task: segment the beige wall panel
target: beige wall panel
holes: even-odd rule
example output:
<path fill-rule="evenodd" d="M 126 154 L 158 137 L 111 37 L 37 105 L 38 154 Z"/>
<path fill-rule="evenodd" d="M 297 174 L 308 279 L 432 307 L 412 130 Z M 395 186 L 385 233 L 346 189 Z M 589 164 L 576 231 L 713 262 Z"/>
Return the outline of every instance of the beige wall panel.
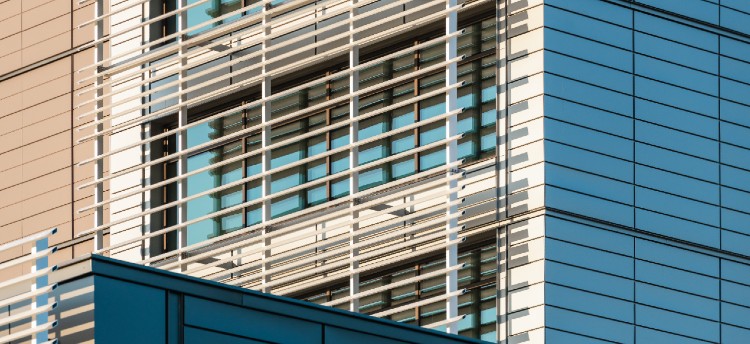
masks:
<path fill-rule="evenodd" d="M 510 83 L 509 87 L 510 99 L 510 103 L 513 104 L 540 95 L 544 93 L 544 81 L 543 74 L 539 73 Z"/>
<path fill-rule="evenodd" d="M 70 97 L 67 93 L 60 96 L 25 109 L 22 111 L 23 125 L 26 126 L 57 117 L 61 115 L 65 118 L 67 118 L 67 124 L 62 127 L 68 129 L 69 129 L 71 125 Z"/>
<path fill-rule="evenodd" d="M 512 290 L 544 281 L 544 260 L 539 260 L 528 264 L 519 266 L 510 270 L 510 290 Z"/>
<path fill-rule="evenodd" d="M 0 244 L 8 243 L 9 242 L 21 238 L 23 234 L 22 229 L 22 222 L 16 222 L 0 227 Z M 0 261 L 6 261 L 10 259 L 18 256 L 22 254 L 20 246 L 18 247 L 7 250 L 0 251 Z"/>
<path fill-rule="evenodd" d="M 28 198 L 23 201 L 23 213 L 24 217 L 29 217 L 38 214 L 43 214 L 46 210 L 59 207 L 68 204 L 72 203 L 72 193 L 70 187 L 64 187 L 49 191 L 40 195 Z M 70 215 L 69 213 L 68 220 L 70 220 Z"/>
<path fill-rule="evenodd" d="M 73 89 L 79 89 L 86 86 L 93 85 L 94 79 L 89 79 L 82 83 L 81 84 L 82 79 L 95 75 L 94 74 L 95 69 L 91 68 L 84 69 L 94 63 L 94 48 L 92 47 L 77 53 L 73 54 Z M 89 92 L 78 95 L 78 91 L 74 97 L 73 102 L 77 105 L 85 101 L 92 99 L 94 92 Z M 106 58 L 109 45 L 106 41 L 104 51 Z M 111 91 L 109 87 L 105 87 L 106 93 Z M 91 109 L 80 112 L 83 113 L 89 111 L 94 108 L 91 105 Z M 105 98 L 105 105 L 110 102 Z M 80 29 L 85 30 L 86 28 Z"/>
<path fill-rule="evenodd" d="M 515 335 L 535 329 L 540 328 L 544 326 L 544 314 L 545 306 L 538 306 L 532 308 L 519 311 L 508 315 L 510 335 Z"/>
<path fill-rule="evenodd" d="M 23 104 L 25 108 L 38 104 L 44 101 L 58 97 L 62 95 L 70 93 L 71 89 L 71 76 L 68 74 L 52 80 L 50 80 L 35 87 L 30 88 L 23 91 Z"/>
<path fill-rule="evenodd" d="M 2 50 L 0 50 L 0 56 L 5 56 L 18 51 L 23 48 L 23 34 L 20 32 L 15 34 L 9 35 L 1 39 L 0 40 L 0 47 L 2 47 Z"/>
<path fill-rule="evenodd" d="M 512 336 L 508 338 L 507 344 L 545 344 L 545 328 L 538 328 L 533 330 Z"/>
<path fill-rule="evenodd" d="M 510 151 L 510 157 L 509 161 L 511 170 L 515 170 L 544 161 L 544 141 L 540 140 L 529 144 L 515 148 Z"/>
<path fill-rule="evenodd" d="M 544 238 L 539 238 L 511 246 L 509 253 L 510 257 L 510 269 L 523 265 L 539 260 L 544 259 Z"/>
<path fill-rule="evenodd" d="M 22 162 L 22 158 L 21 149 L 15 149 L 4 153 L 0 153 L 0 162 L 2 162 L 2 165 L 0 165 L 0 171 L 4 171 L 19 166 Z M 6 188 L 8 184 L 4 184 L 3 178 L 0 176 L 0 189 Z"/>
<path fill-rule="evenodd" d="M 531 218 L 509 225 L 511 235 L 510 238 L 512 246 L 518 244 L 539 238 L 545 236 L 545 230 L 544 215 Z"/>
<path fill-rule="evenodd" d="M 20 33 L 21 29 L 21 15 L 17 15 L 1 20 L 0 21 L 0 38 L 4 38 L 17 33 Z M 0 52 L 0 54 L 4 54 L 6 52 Z"/>
<path fill-rule="evenodd" d="M 9 1 L 0 2 L 0 21 L 22 13 L 22 0 L 7 0 Z"/>
<path fill-rule="evenodd" d="M 63 113 L 43 121 L 31 125 L 22 129 L 23 133 L 24 144 L 40 141 L 46 138 L 61 135 L 64 137 L 67 143 L 59 146 L 49 146 L 45 149 L 48 151 L 55 151 L 70 146 L 71 135 L 70 128 L 70 117 L 68 113 Z"/>
<path fill-rule="evenodd" d="M 76 217 L 73 222 L 73 234 L 75 238 L 81 233 L 93 227 L 94 222 L 93 217 L 93 211 L 88 211 L 80 215 L 80 217 Z M 104 223 L 109 223 L 109 212 L 107 207 L 105 207 L 104 216 Z M 75 217 L 79 215 L 75 209 L 76 213 Z"/>
<path fill-rule="evenodd" d="M 543 36 L 543 28 L 538 28 L 521 35 L 511 38 L 509 42 L 509 56 L 511 60 L 527 54 L 537 51 L 542 50 L 544 45 Z"/>
<path fill-rule="evenodd" d="M 71 190 L 70 182 L 71 174 L 71 168 L 63 168 L 63 169 L 44 175 L 36 179 L 30 180 L 18 186 L 23 187 L 23 193 L 26 194 L 25 198 L 27 198 L 40 195 L 49 191 L 60 188 L 64 186 Z"/>
<path fill-rule="evenodd" d="M 0 107 L 0 116 L 6 116 L 10 114 L 15 113 L 22 110 L 23 106 L 22 97 L 20 86 L 17 82 L 17 78 L 7 80 L 12 82 L 10 83 L 3 83 L 1 87 L 7 87 L 6 91 L 14 91 L 15 94 L 9 96 L 4 98 L 0 99 L 0 104 L 3 104 Z M 2 58 L 0 58 L 0 63 L 2 63 Z M 0 89 L 0 93 L 4 90 Z"/>
<path fill-rule="evenodd" d="M 64 149 L 64 150 L 48 155 L 40 159 L 24 163 L 23 168 L 23 174 L 24 182 L 63 168 L 68 168 L 71 163 L 71 149 Z"/>
<path fill-rule="evenodd" d="M 537 119 L 512 127 L 509 137 L 510 145 L 511 149 L 532 143 L 543 139 L 544 129 L 544 123 L 543 118 L 537 118 Z"/>
<path fill-rule="evenodd" d="M 18 51 L 7 55 L 0 57 L 0 75 L 6 74 L 18 69 L 20 69 L 23 65 L 23 51 Z"/>
<path fill-rule="evenodd" d="M 25 48 L 48 40 L 54 37 L 70 31 L 71 14 L 67 14 L 62 16 L 43 22 L 36 26 L 26 29 L 22 32 L 23 46 Z"/>
<path fill-rule="evenodd" d="M 540 95 L 514 104 L 509 108 L 510 118 L 511 130 L 515 129 L 514 127 L 518 125 L 543 116 L 544 114 L 544 110 L 543 95 Z"/>
<path fill-rule="evenodd" d="M 22 220 L 22 207 L 20 203 L 16 203 L 6 207 L 0 208 L 0 226 L 16 222 Z"/>
<path fill-rule="evenodd" d="M 46 40 L 28 47 L 23 50 L 22 53 L 23 64 L 28 65 L 63 52 L 68 50 L 71 48 L 69 32 L 63 32 Z"/>
<path fill-rule="evenodd" d="M 514 290 L 509 293 L 509 311 L 514 312 L 530 308 L 544 304 L 544 283 L 537 283 L 531 285 L 525 286 Z"/>
<path fill-rule="evenodd" d="M 70 148 L 70 135 L 69 131 L 56 134 L 32 143 L 26 142 L 22 149 L 24 163 L 42 158 L 46 156 L 59 151 L 63 149 Z M 25 129 L 22 131 L 26 132 L 28 130 Z"/>
<path fill-rule="evenodd" d="M 68 0 L 54 0 L 44 3 L 44 6 L 39 6 L 28 10 L 22 13 L 23 27 L 23 31 L 33 27 L 53 21 L 71 12 L 71 5 L 72 1 Z M 70 19 L 68 16 L 68 30 L 70 26 Z M 30 0 L 24 0 L 25 2 Z"/>
<path fill-rule="evenodd" d="M 49 265 L 59 265 L 73 258 L 72 255 L 72 247 L 67 247 L 62 249 L 58 249 L 55 253 L 51 254 L 49 258 Z M 50 239 L 50 245 L 54 245 L 52 243 L 55 239 L 54 237 Z M 58 227 L 58 234 L 55 235 L 56 238 L 60 233 Z"/>
<path fill-rule="evenodd" d="M 509 37 L 513 37 L 541 27 L 543 26 L 543 6 L 536 6 L 524 11 L 512 15 L 509 19 L 509 23 L 510 27 L 509 32 Z"/>
<path fill-rule="evenodd" d="M 526 55 L 510 61 L 509 68 L 511 82 L 536 74 L 544 71 L 544 56 L 543 51 L 537 51 L 527 55 Z"/>
<path fill-rule="evenodd" d="M 22 10 L 25 12 L 47 3 L 48 3 L 52 0 L 22 0 L 23 5 L 22 6 Z"/>
<path fill-rule="evenodd" d="M 508 187 L 511 193 L 513 193 L 531 188 L 540 185 L 544 184 L 545 171 L 544 170 L 544 164 L 539 163 L 520 169 L 510 172 L 510 183 Z"/>
<path fill-rule="evenodd" d="M 521 214 L 533 210 L 541 208 L 544 206 L 544 191 L 543 184 L 539 186 L 535 187 L 510 195 L 509 202 L 511 205 L 509 212 L 511 216 Z"/>
<path fill-rule="evenodd" d="M 508 4 L 508 10 L 511 14 L 531 8 L 541 4 L 545 1 L 541 0 L 510 0 Z"/>
<path fill-rule="evenodd" d="M 6 188 L 19 183 L 23 182 L 22 173 L 22 166 L 11 168 L 0 172 L 0 188 Z"/>
<path fill-rule="evenodd" d="M 6 152 L 21 147 L 22 143 L 22 130 L 17 130 L 0 136 L 0 152 Z"/>
<path fill-rule="evenodd" d="M 70 203 L 57 208 L 47 210 L 42 213 L 28 217 L 23 220 L 23 232 L 25 236 L 63 224 L 70 221 L 72 209 Z M 29 208 L 37 208 L 31 205 L 28 205 Z M 26 210 L 27 202 L 24 206 L 24 211 Z"/>
<path fill-rule="evenodd" d="M 0 118 L 0 135 L 1 135 L 20 129 L 22 126 L 21 112 L 18 112 L 1 117 Z"/>
<path fill-rule="evenodd" d="M 72 228 L 73 224 L 72 220 L 55 226 L 58 230 L 58 232 L 50 238 L 49 245 L 59 245 L 63 243 L 67 242 L 73 239 L 73 230 Z M 72 258 L 72 248 L 67 248 L 68 252 L 67 254 L 71 256 L 68 259 Z"/>
<path fill-rule="evenodd" d="M 71 61 L 71 57 L 66 57 L 54 62 L 38 67 L 23 74 L 21 80 L 23 90 L 27 90 L 36 87 L 65 76 L 71 74 L 70 65 Z"/>

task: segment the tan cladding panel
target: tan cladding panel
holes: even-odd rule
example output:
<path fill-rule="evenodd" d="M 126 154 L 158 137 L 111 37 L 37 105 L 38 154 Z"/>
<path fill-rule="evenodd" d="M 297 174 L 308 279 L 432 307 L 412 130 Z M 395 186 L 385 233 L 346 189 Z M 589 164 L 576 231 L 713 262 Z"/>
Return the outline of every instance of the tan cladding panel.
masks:
<path fill-rule="evenodd" d="M 54 20 L 71 13 L 71 0 L 52 0 L 52 1 L 46 2 L 38 6 L 25 10 L 22 14 L 22 29 L 26 30 Z M 70 26 L 70 20 L 68 16 L 68 30 Z M 24 0 L 25 4 L 34 1 Z"/>

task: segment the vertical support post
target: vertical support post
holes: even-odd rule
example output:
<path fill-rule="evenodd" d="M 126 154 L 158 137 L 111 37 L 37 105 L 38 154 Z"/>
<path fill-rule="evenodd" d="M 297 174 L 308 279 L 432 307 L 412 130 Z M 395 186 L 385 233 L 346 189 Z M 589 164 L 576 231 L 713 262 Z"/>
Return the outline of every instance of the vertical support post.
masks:
<path fill-rule="evenodd" d="M 271 111 L 271 105 L 267 100 L 271 95 L 272 91 L 271 86 L 271 78 L 269 75 L 269 67 L 267 63 L 269 57 L 267 53 L 271 43 L 271 39 L 267 38 L 271 33 L 271 19 L 268 14 L 269 4 L 263 1 L 262 14 L 263 37 L 261 49 L 262 53 L 262 70 L 261 94 L 262 98 L 261 107 L 261 119 L 262 123 L 261 142 L 261 149 L 263 149 L 261 157 L 261 170 L 263 174 L 261 185 L 261 196 L 263 200 L 261 212 L 261 221 L 264 225 L 262 230 L 263 241 L 262 244 L 264 248 L 271 244 L 271 240 L 267 238 L 270 228 L 265 225 L 271 218 L 271 201 L 268 197 L 271 193 L 271 176 L 266 174 L 271 168 L 271 151 L 264 149 L 271 145 L 271 126 L 267 124 L 272 120 Z M 271 288 L 267 286 L 271 279 L 267 272 L 271 267 L 269 261 L 272 251 L 263 249 L 262 254 L 262 271 L 261 292 L 271 293 Z"/>
<path fill-rule="evenodd" d="M 101 180 L 103 176 L 104 163 L 103 158 L 97 158 L 94 165 L 94 178 L 96 182 L 94 190 L 94 203 L 101 205 L 94 207 L 94 228 L 98 228 L 103 225 L 104 221 L 103 211 L 104 213 L 103 198 L 103 183 Z M 104 94 L 103 86 L 103 76 L 96 76 L 95 85 L 96 92 L 95 97 L 98 99 L 95 104 L 96 110 L 96 120 L 99 121 L 95 128 L 96 138 L 94 144 L 94 156 L 100 157 L 104 152 L 104 139 L 100 133 L 103 131 L 103 124 L 101 121 L 104 116 L 103 111 L 99 110 L 105 105 L 102 98 Z M 94 56 L 96 64 L 104 60 L 104 44 L 101 40 L 104 36 L 104 18 L 96 20 L 94 30 L 94 40 L 98 42 L 95 46 Z M 103 240 L 103 229 L 98 229 L 94 235 L 94 251 L 100 250 L 104 247 Z M 95 18 L 101 18 L 104 13 L 104 0 L 97 0 L 95 4 Z M 96 69 L 98 73 L 103 66 Z"/>
<path fill-rule="evenodd" d="M 176 144 L 176 152 L 178 153 L 187 149 L 187 133 L 184 127 L 188 124 L 187 107 L 187 93 L 179 95 L 178 122 L 178 128 Z M 184 154 L 178 158 L 177 165 L 177 177 L 179 178 L 177 184 L 177 199 L 181 200 L 187 197 L 187 179 L 181 177 L 187 173 L 187 158 Z M 187 48 L 183 45 L 178 52 L 179 65 L 178 84 L 178 92 L 181 92 L 187 88 L 187 84 L 183 81 L 187 76 L 187 70 L 185 66 L 187 63 Z M 180 227 L 177 232 L 177 246 L 178 250 L 187 246 L 187 227 Z M 177 209 L 177 222 L 180 226 L 187 221 L 187 203 L 180 203 Z M 177 30 L 183 32 L 187 29 L 187 11 L 182 11 L 178 13 L 177 22 Z M 181 10 L 187 5 L 185 0 L 177 0 L 177 10 Z M 177 38 L 178 45 L 186 39 L 185 34 L 180 34 Z M 185 271 L 187 266 L 180 264 L 180 271 Z M 178 254 L 178 260 L 182 260 L 183 253 Z"/>
<path fill-rule="evenodd" d="M 48 258 L 46 255 L 35 259 L 31 269 L 31 274 L 48 267 Z M 48 248 L 48 238 L 44 236 L 44 238 L 37 240 L 32 248 L 31 255 L 33 256 Z M 35 309 L 46 306 L 49 302 L 47 292 L 34 297 L 32 304 L 32 309 Z M 34 279 L 31 288 L 31 292 L 48 285 L 48 275 L 45 274 Z M 41 324 L 46 324 L 48 321 L 48 312 L 42 312 L 32 318 L 31 328 L 33 328 Z M 43 343 L 48 341 L 48 330 L 37 332 L 32 338 L 31 344 Z"/>
<path fill-rule="evenodd" d="M 458 226 L 458 219 L 452 216 L 458 212 L 458 206 L 454 203 L 457 199 L 457 192 L 450 192 L 446 200 L 447 204 L 446 217 L 450 220 L 446 220 L 446 234 L 446 241 L 450 242 L 457 239 L 458 234 L 453 232 Z M 458 316 L 458 296 L 454 295 L 446 298 L 446 319 L 451 319 Z M 446 274 L 446 293 L 450 294 L 458 290 L 458 274 L 455 269 Z M 451 35 L 457 31 L 457 11 L 447 13 L 445 24 L 445 35 Z M 457 82 L 457 62 L 446 65 L 445 76 L 446 87 L 449 87 Z M 446 247 L 446 267 L 452 267 L 457 265 L 458 249 L 457 244 L 452 244 Z M 457 110 L 457 88 L 450 88 L 446 93 L 446 112 Z M 454 59 L 457 55 L 457 37 L 453 37 L 446 40 L 445 55 L 446 60 Z M 446 164 L 457 161 L 457 152 L 458 148 L 457 141 L 453 140 L 446 144 Z M 446 139 L 457 135 L 457 114 L 446 118 Z M 446 332 L 455 334 L 459 333 L 457 323 L 453 322 L 446 325 Z M 446 184 L 447 190 L 456 190 L 458 181 L 454 179 Z M 446 0 L 446 8 L 450 9 L 458 5 L 456 0 Z M 450 177 L 453 172 L 449 170 L 446 176 Z"/>
<path fill-rule="evenodd" d="M 359 71 L 352 70 L 359 64 L 359 46 L 355 44 L 357 38 L 354 33 L 355 27 L 354 19 L 357 15 L 356 0 L 350 0 L 350 7 L 349 16 L 350 20 L 349 27 L 349 42 L 351 46 L 349 50 L 349 93 L 356 93 L 359 89 Z M 349 157 L 349 167 L 350 171 L 354 171 L 359 165 L 359 150 L 356 144 L 358 141 L 359 124 L 357 120 L 359 109 L 359 96 L 355 96 L 350 97 L 349 108 L 349 117 L 352 120 L 349 127 L 349 142 L 350 146 Z M 356 234 L 359 228 L 359 223 L 353 223 L 350 227 L 350 237 L 349 244 L 351 248 L 349 253 L 351 258 L 349 284 L 349 291 L 351 296 L 359 293 L 360 277 L 358 273 L 352 272 L 359 268 L 359 263 L 355 258 L 359 255 L 359 250 L 353 247 L 358 241 Z M 359 173 L 355 171 L 350 174 L 349 187 L 351 195 L 359 192 Z M 350 299 L 350 311 L 355 312 L 359 312 L 360 301 L 358 297 Z M 360 212 L 354 210 L 349 213 L 353 220 L 358 218 Z M 357 204 L 354 198 L 350 204 L 352 208 Z"/>

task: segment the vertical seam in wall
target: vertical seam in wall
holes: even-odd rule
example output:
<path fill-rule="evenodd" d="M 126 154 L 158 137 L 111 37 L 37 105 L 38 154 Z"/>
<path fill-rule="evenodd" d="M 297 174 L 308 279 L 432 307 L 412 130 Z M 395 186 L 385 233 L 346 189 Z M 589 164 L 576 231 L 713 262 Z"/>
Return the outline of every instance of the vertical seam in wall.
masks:
<path fill-rule="evenodd" d="M 629 9 L 631 16 L 631 77 L 632 87 L 631 91 L 632 107 L 632 154 L 633 188 L 633 228 L 637 228 L 636 223 L 636 211 L 637 207 L 636 198 L 636 193 L 637 189 L 636 182 L 636 85 L 635 46 L 635 10 L 631 7 Z M 636 246 L 637 238 L 633 237 L 633 324 L 633 341 L 636 342 L 637 334 L 637 328 L 636 321 L 637 313 L 636 290 L 637 283 L 636 280 L 636 260 L 637 262 Z"/>
<path fill-rule="evenodd" d="M 509 35 L 509 0 L 504 0 L 503 15 L 504 24 L 502 40 L 504 51 L 504 78 L 503 82 L 504 94 L 504 130 L 503 134 L 504 140 L 504 160 L 503 164 L 504 168 L 504 206 L 505 218 L 507 219 L 510 215 L 509 210 L 510 206 L 509 199 L 510 164 L 509 131 L 510 127 L 509 108 L 510 95 L 509 86 L 509 53 L 508 49 Z M 505 278 L 504 285 L 505 290 L 504 297 L 504 324 L 505 328 L 504 332 L 505 336 L 504 342 L 507 344 L 510 336 L 509 311 L 510 302 L 509 301 L 509 289 L 510 285 L 509 272 L 510 269 L 509 264 L 510 235 L 509 234 L 510 226 L 505 224 L 504 233 L 505 231 L 504 253 L 503 257 L 504 263 L 504 274 Z"/>
<path fill-rule="evenodd" d="M 718 119 L 717 123 L 718 135 L 718 160 L 719 172 L 718 176 L 719 200 L 719 249 L 723 249 L 723 231 L 724 233 L 722 218 L 723 220 L 722 201 L 722 163 L 721 154 L 722 140 L 721 129 L 722 125 L 721 106 L 721 42 L 722 35 L 717 35 L 717 98 L 717 113 Z M 722 265 L 722 259 L 719 257 L 719 342 L 723 343 L 722 332 L 722 313 L 723 308 L 722 293 L 722 273 L 721 269 Z M 719 7 L 718 16 L 719 24 L 721 24 L 721 1 L 719 1 Z"/>
<path fill-rule="evenodd" d="M 75 174 L 74 151 L 75 138 L 74 135 L 74 126 L 75 122 L 74 119 L 75 113 L 74 115 L 75 83 L 74 79 L 75 71 L 75 63 L 74 65 L 75 54 L 71 54 L 70 57 L 70 120 L 70 171 L 70 181 L 71 203 L 70 232 L 72 241 L 75 231 L 74 225 L 75 213 Z M 70 43 L 72 48 L 74 44 L 74 32 L 75 28 L 74 23 L 74 4 L 71 2 L 70 21 Z M 71 260 L 73 257 L 74 246 L 71 250 Z"/>

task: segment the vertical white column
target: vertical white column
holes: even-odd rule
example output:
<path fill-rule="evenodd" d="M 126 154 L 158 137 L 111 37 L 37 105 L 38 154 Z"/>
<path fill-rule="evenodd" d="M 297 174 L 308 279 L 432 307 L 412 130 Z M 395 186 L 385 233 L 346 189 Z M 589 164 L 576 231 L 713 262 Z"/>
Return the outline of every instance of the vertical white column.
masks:
<path fill-rule="evenodd" d="M 177 153 L 187 149 L 187 135 L 186 130 L 182 128 L 188 124 L 187 111 L 187 93 L 184 93 L 179 96 L 178 123 L 178 130 L 176 140 L 176 149 Z M 178 179 L 177 186 L 177 199 L 181 200 L 187 197 L 187 179 L 181 177 L 187 173 L 187 156 L 181 155 L 178 159 L 176 171 Z M 185 66 L 187 63 L 187 46 L 182 46 L 178 52 L 179 65 L 178 84 L 178 93 L 187 88 L 187 84 L 183 81 L 187 76 L 187 70 Z M 187 246 L 187 227 L 181 227 L 177 232 L 177 246 L 178 250 Z M 181 225 L 187 221 L 187 203 L 180 203 L 177 209 L 177 223 Z M 178 13 L 177 22 L 177 30 L 180 31 L 187 29 L 187 11 L 182 11 Z M 180 10 L 186 6 L 186 0 L 177 0 L 177 9 Z M 185 34 L 180 34 L 177 38 L 177 43 L 180 44 L 186 39 Z M 180 271 L 185 271 L 188 267 L 180 264 Z M 183 254 L 178 254 L 178 260 L 182 260 Z"/>
<path fill-rule="evenodd" d="M 104 152 L 104 138 L 100 134 L 103 129 L 103 124 L 101 121 L 104 116 L 103 111 L 98 110 L 105 106 L 102 98 L 104 91 L 102 86 L 103 82 L 103 76 L 96 76 L 95 85 L 96 92 L 95 96 L 97 99 L 95 106 L 97 110 L 96 115 L 96 119 L 98 123 L 95 128 L 96 138 L 94 144 L 94 156 L 101 156 Z M 100 181 L 103 177 L 104 161 L 102 158 L 97 158 L 94 165 L 94 173 L 93 177 L 96 182 L 94 190 L 94 204 L 100 204 L 103 202 L 103 182 Z M 98 42 L 95 46 L 94 56 L 96 63 L 100 63 L 104 58 L 104 42 L 100 40 L 104 37 L 104 19 L 100 19 L 95 22 L 94 32 L 94 40 Z M 94 208 L 94 228 L 97 228 L 104 224 L 103 219 L 104 206 L 100 205 Z M 103 248 L 103 229 L 95 231 L 94 238 L 94 252 Z M 95 18 L 100 18 L 104 13 L 104 0 L 97 0 L 95 4 Z M 99 66 L 96 72 L 98 73 L 104 66 Z"/>
<path fill-rule="evenodd" d="M 48 258 L 46 255 L 35 259 L 31 269 L 31 274 L 48 267 Z M 34 309 L 46 306 L 49 302 L 47 292 L 34 297 L 32 304 L 32 309 Z M 46 237 L 36 241 L 35 245 L 32 248 L 31 255 L 33 256 L 48 248 L 48 238 Z M 45 274 L 34 279 L 31 288 L 31 292 L 48 285 L 48 275 Z M 41 324 L 46 324 L 48 321 L 48 312 L 42 312 L 32 318 L 31 328 L 33 328 Z M 39 332 L 32 337 L 31 344 L 43 343 L 49 341 L 47 329 Z"/>
<path fill-rule="evenodd" d="M 267 61 L 269 58 L 267 51 L 271 43 L 271 39 L 267 38 L 271 33 L 271 27 L 270 23 L 271 19 L 267 13 L 270 5 L 263 0 L 262 11 L 263 39 L 261 48 L 262 50 L 262 73 L 261 94 L 262 98 L 261 107 L 261 120 L 263 125 L 261 135 L 261 149 L 263 149 L 261 157 L 261 167 L 263 175 L 261 183 L 261 197 L 265 200 L 262 202 L 261 221 L 264 224 L 262 234 L 264 238 L 262 243 L 263 247 L 271 245 L 270 239 L 266 238 L 270 228 L 265 225 L 271 218 L 271 200 L 266 197 L 271 194 L 271 176 L 265 173 L 271 169 L 271 150 L 265 150 L 271 143 L 271 126 L 266 124 L 271 121 L 271 105 L 267 100 L 271 95 L 271 78 L 268 74 L 269 68 Z M 262 250 L 262 272 L 261 291 L 271 293 L 271 288 L 267 286 L 271 279 L 267 272 L 270 268 L 270 263 L 266 262 L 270 259 L 271 254 L 271 250 Z"/>
<path fill-rule="evenodd" d="M 458 212 L 458 207 L 454 203 L 457 199 L 457 192 L 450 192 L 446 200 L 447 204 L 446 217 L 450 220 L 446 220 L 446 233 L 453 231 L 458 227 L 458 219 L 452 216 Z M 446 319 L 451 319 L 458 316 L 458 296 L 453 295 L 446 299 Z M 457 270 L 452 270 L 446 274 L 446 293 L 450 294 L 458 290 L 458 275 Z M 458 252 L 457 244 L 452 244 L 446 247 L 446 267 L 452 267 L 458 264 L 457 260 Z M 457 11 L 447 13 L 445 23 L 446 35 L 451 35 L 457 31 Z M 457 110 L 457 88 L 450 88 L 446 93 L 446 112 Z M 454 59 L 457 55 L 457 37 L 453 37 L 446 40 L 445 55 L 446 60 Z M 446 65 L 446 87 L 449 87 L 457 82 L 457 62 Z M 457 133 L 457 115 L 452 115 L 445 120 L 446 138 L 454 137 Z M 457 141 L 453 140 L 446 144 L 446 163 L 450 163 L 457 161 Z M 446 325 L 446 332 L 456 334 L 458 327 L 454 321 Z M 457 179 L 449 181 L 446 186 L 448 190 L 455 190 L 457 186 Z M 458 5 L 456 0 L 446 0 L 446 8 L 450 9 Z M 457 233 L 446 234 L 446 242 L 450 242 L 457 239 Z M 446 177 L 450 177 L 453 172 L 449 170 Z"/>
<path fill-rule="evenodd" d="M 359 149 L 357 148 L 359 124 L 357 120 L 359 107 L 359 97 L 356 95 L 350 98 L 349 109 L 349 114 L 351 121 L 349 128 L 349 142 L 350 146 L 349 157 L 349 169 L 353 171 L 359 164 Z M 352 272 L 359 267 L 359 261 L 352 259 L 350 266 L 350 276 L 349 280 L 350 292 L 350 296 L 359 293 L 360 277 L 358 273 Z M 356 0 L 350 0 L 350 6 L 349 17 L 351 20 L 349 26 L 349 43 L 355 43 L 356 39 L 354 32 L 355 26 L 354 19 L 357 15 Z M 356 234 L 359 228 L 359 223 L 353 223 L 350 227 L 350 258 L 356 258 L 358 256 L 359 250 L 353 247 L 358 241 Z M 349 50 L 349 68 L 353 69 L 359 64 L 359 45 L 353 44 Z M 359 89 L 359 71 L 352 71 L 349 75 L 349 93 L 356 93 Z M 359 172 L 352 172 L 350 175 L 349 185 L 350 193 L 354 194 L 358 192 L 359 176 Z M 350 311 L 355 312 L 359 312 L 360 298 L 352 298 L 350 301 Z M 360 212 L 356 211 L 351 211 L 350 216 L 354 219 L 358 218 Z M 353 208 L 356 204 L 356 200 L 352 200 L 351 205 Z"/>

